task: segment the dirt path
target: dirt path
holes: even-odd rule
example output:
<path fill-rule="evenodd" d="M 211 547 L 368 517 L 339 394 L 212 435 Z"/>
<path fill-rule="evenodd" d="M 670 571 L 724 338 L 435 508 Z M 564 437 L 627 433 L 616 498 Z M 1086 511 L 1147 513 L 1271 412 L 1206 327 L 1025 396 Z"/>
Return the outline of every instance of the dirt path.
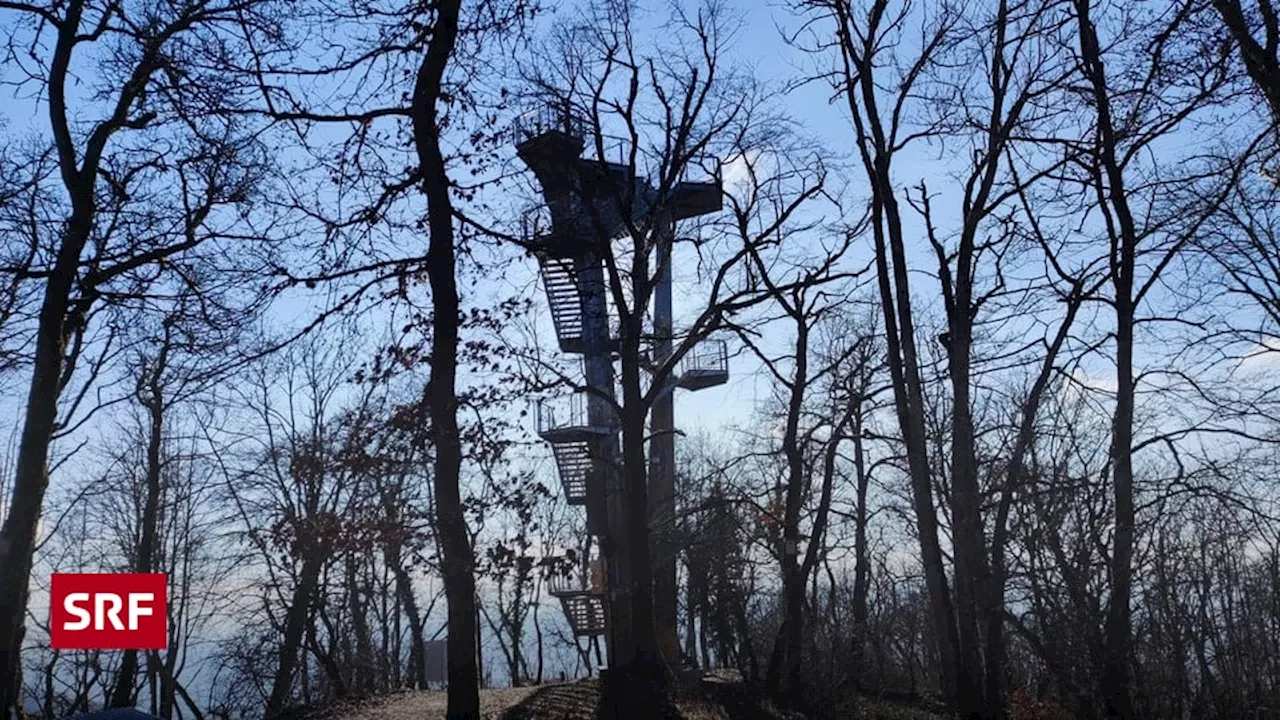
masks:
<path fill-rule="evenodd" d="M 522 688 L 480 690 L 481 714 L 484 720 L 594 720 L 599 697 L 598 680 L 591 678 L 570 682 Z M 702 683 L 702 689 L 685 692 L 675 699 L 675 707 L 685 720 L 804 720 L 801 715 L 780 710 L 759 693 L 738 682 L 709 682 Z M 321 712 L 307 716 L 307 720 L 444 720 L 448 697 L 444 691 L 402 691 L 393 694 L 335 705 Z M 840 714 L 853 720 L 942 720 L 942 716 L 912 706 L 864 697 L 857 707 Z"/>
<path fill-rule="evenodd" d="M 600 692 L 597 679 L 583 679 L 577 681 L 529 688 L 485 689 L 480 690 L 481 712 L 483 720 L 594 720 Z M 309 720 L 441 720 L 445 717 L 448 696 L 442 691 L 402 691 L 387 695 L 334 705 L 312 716 Z M 761 715 L 758 707 L 744 713 L 746 706 L 737 707 L 741 702 L 732 691 L 728 697 L 721 697 L 718 691 L 700 697 L 688 696 L 677 698 L 674 705 L 686 720 L 729 720 L 736 719 L 785 720 L 787 716 L 766 712 Z"/>
<path fill-rule="evenodd" d="M 324 711 L 321 715 L 322 720 L 435 720 L 444 718 L 447 707 L 447 693 L 443 691 L 403 691 L 336 706 Z M 538 688 L 504 688 L 500 689 L 484 689 L 480 690 L 481 712 L 483 720 L 498 720 L 505 711 L 518 704 Z"/>

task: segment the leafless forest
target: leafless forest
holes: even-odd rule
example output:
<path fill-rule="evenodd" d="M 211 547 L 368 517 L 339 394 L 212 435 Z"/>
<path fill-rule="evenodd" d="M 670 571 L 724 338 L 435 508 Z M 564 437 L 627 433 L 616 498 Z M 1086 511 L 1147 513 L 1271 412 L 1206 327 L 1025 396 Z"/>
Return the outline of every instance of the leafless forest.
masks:
<path fill-rule="evenodd" d="M 744 685 L 812 718 L 857 717 L 870 697 L 974 719 L 1280 718 L 1280 17 L 1270 0 L 776 0 L 41 0 L 0 3 L 0 713 L 54 719 L 105 707 L 137 707 L 168 720 L 273 718 L 343 699 L 447 685 L 448 718 L 479 718 L 481 690 L 602 675 L 599 717 L 659 718 L 692 669 L 738 669 Z M 167 572 L 170 638 L 164 651 L 51 649 L 49 577 L 56 572 Z M 582 158 L 536 157 L 531 139 L 553 137 Z M 449 657 L 439 679 L 429 650 L 446 637 Z"/>

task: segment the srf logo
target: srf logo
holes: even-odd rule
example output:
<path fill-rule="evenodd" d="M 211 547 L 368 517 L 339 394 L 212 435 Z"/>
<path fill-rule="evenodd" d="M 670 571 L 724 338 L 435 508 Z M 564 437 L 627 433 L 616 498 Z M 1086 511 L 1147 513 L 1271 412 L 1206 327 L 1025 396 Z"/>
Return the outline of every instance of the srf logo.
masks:
<path fill-rule="evenodd" d="M 54 573 L 51 585 L 51 648 L 58 649 L 163 649 L 167 646 L 167 583 L 165 574 L 68 574 Z"/>

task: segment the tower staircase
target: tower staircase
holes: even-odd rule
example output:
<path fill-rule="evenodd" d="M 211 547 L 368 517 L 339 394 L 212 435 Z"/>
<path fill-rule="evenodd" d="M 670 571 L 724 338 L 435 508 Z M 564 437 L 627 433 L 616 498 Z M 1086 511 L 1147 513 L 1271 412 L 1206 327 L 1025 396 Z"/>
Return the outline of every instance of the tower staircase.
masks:
<path fill-rule="evenodd" d="M 677 180 L 660 191 L 619 153 L 620 163 L 581 157 L 589 134 L 600 131 L 589 127 L 565 102 L 523 115 L 514 126 L 517 153 L 541 184 L 544 205 L 525 233 L 526 247 L 532 247 L 538 261 L 559 348 L 563 352 L 583 355 L 587 383 L 598 396 L 613 398 L 617 341 L 612 324 L 599 265 L 611 242 L 637 226 L 667 233 L 675 221 L 715 212 L 723 207 L 722 178 L 718 162 L 695 178 L 687 177 L 688 163 Z M 617 412 L 604 412 L 599 400 L 578 392 L 566 397 L 537 402 L 537 433 L 551 446 L 567 503 L 586 507 L 587 534 L 606 538 L 624 514 L 613 501 L 616 482 L 607 464 L 616 463 Z M 590 573 L 554 574 L 549 580 L 549 593 L 558 598 L 576 637 L 608 634 L 610 609 L 603 558 L 591 564 Z M 698 390 L 727 382 L 727 360 L 723 341 L 703 341 L 684 358 L 668 380 L 671 387 Z M 611 570 L 622 579 L 616 593 L 629 593 L 625 564 Z M 605 337 L 587 336 L 587 328 Z"/>
<path fill-rule="evenodd" d="M 556 574 L 549 577 L 549 593 L 560 600 L 563 610 L 575 636 L 585 636 L 602 635 L 607 631 L 608 611 L 607 607 L 603 563 L 598 559 L 591 563 L 591 576 L 590 583 L 577 572 L 570 575 Z"/>
<path fill-rule="evenodd" d="M 578 506 L 585 505 L 587 501 L 587 485 L 590 474 L 594 466 L 590 442 L 586 440 L 577 440 L 551 443 L 557 469 L 568 504 Z"/>
<path fill-rule="evenodd" d="M 582 592 L 577 592 L 570 594 L 563 594 L 559 595 L 563 610 L 575 636 L 584 636 L 603 635 L 607 630 L 607 608 L 605 595 Z"/>
<path fill-rule="evenodd" d="M 583 310 L 581 294 L 579 290 L 574 259 L 557 257 L 542 252 L 538 256 L 541 269 L 541 273 L 558 342 L 562 352 L 571 353 L 581 353 L 583 349 Z"/>
<path fill-rule="evenodd" d="M 682 356 L 677 366 L 665 381 L 665 390 L 669 391 L 673 388 L 696 391 L 726 383 L 728 379 L 727 347 L 723 340 L 715 339 L 703 339 Z M 646 364 L 646 369 L 651 373 L 656 373 L 659 363 L 650 357 Z"/>
<path fill-rule="evenodd" d="M 597 462 L 600 458 L 602 441 L 619 431 L 615 420 L 601 424 L 600 418 L 593 419 L 588 411 L 586 392 L 577 392 L 568 396 L 539 400 L 537 407 L 537 426 L 539 435 L 551 445 L 568 505 L 586 506 L 588 531 L 592 533 L 603 532 L 605 519 L 602 514 L 603 487 L 591 483 L 598 483 Z"/>

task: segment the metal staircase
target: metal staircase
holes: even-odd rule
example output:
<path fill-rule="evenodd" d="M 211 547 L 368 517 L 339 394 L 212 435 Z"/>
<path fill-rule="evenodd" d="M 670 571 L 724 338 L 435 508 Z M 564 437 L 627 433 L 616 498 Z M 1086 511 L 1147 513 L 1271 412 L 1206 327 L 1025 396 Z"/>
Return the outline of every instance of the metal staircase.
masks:
<path fill-rule="evenodd" d="M 729 377 L 726 345 L 723 340 L 705 339 L 699 342 L 682 357 L 674 370 L 664 381 L 665 390 L 669 391 L 673 388 L 696 391 L 726 383 Z M 647 370 L 651 373 L 657 372 L 657 363 L 648 358 Z"/>
<path fill-rule="evenodd" d="M 567 619 L 576 636 L 584 636 L 603 635 L 607 629 L 607 609 L 604 596 L 590 593 L 585 592 L 559 596 Z"/>
<path fill-rule="evenodd" d="M 585 505 L 587 501 L 587 482 L 593 466 L 593 461 L 590 441 L 581 440 L 551 443 L 558 471 L 568 504 L 573 505 Z"/>
<path fill-rule="evenodd" d="M 586 579 L 577 574 L 569 575 L 552 575 L 549 581 L 549 593 L 560 600 L 567 619 L 576 636 L 586 636 L 601 635 L 606 632 L 608 615 L 605 590 L 603 565 L 597 560 L 592 562 L 592 576 L 590 585 L 586 584 Z"/>
<path fill-rule="evenodd" d="M 580 353 L 583 349 L 582 297 L 579 291 L 574 259 L 561 258 L 539 253 L 538 259 L 558 342 L 562 352 L 571 353 Z"/>

